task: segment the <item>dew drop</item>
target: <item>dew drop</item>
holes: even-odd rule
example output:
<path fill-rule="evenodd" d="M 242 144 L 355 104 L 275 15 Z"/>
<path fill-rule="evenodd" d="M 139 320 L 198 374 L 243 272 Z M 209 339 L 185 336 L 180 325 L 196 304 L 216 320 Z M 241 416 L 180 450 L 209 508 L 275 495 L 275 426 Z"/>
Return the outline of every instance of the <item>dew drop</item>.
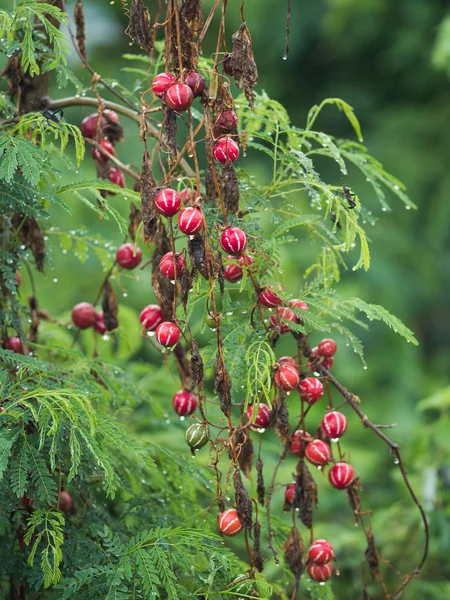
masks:
<path fill-rule="evenodd" d="M 185 420 L 185 416 L 180 416 L 180 421 L 184 421 Z"/>
<path fill-rule="evenodd" d="M 339 438 L 331 438 L 331 441 L 336 443 L 337 442 L 339 441 Z"/>

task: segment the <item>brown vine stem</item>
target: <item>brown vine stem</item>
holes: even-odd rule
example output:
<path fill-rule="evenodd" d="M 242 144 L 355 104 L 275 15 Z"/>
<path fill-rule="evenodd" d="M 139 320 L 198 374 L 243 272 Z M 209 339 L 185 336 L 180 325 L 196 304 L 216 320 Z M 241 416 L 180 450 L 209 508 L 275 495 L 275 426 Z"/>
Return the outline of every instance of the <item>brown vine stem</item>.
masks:
<path fill-rule="evenodd" d="M 354 411 L 358 414 L 364 427 L 372 430 L 390 449 L 399 468 L 406 486 L 413 501 L 417 507 L 420 513 L 424 529 L 425 535 L 424 547 L 422 556 L 418 564 L 412 572 L 406 576 L 403 582 L 392 595 L 393 600 L 400 598 L 404 590 L 411 580 L 419 575 L 428 554 L 429 544 L 429 527 L 425 511 L 411 485 L 401 457 L 399 445 L 394 442 L 383 433 L 380 428 L 373 424 L 363 412 L 355 399 L 356 397 L 352 394 L 334 378 L 332 374 L 322 365 L 318 364 L 316 368 L 341 394 Z"/>
<path fill-rule="evenodd" d="M 87 139 L 86 140 L 103 154 L 117 166 L 133 178 L 138 181 L 140 181 L 140 175 L 136 173 L 131 169 L 119 160 L 117 157 L 106 150 L 97 142 L 95 140 Z"/>

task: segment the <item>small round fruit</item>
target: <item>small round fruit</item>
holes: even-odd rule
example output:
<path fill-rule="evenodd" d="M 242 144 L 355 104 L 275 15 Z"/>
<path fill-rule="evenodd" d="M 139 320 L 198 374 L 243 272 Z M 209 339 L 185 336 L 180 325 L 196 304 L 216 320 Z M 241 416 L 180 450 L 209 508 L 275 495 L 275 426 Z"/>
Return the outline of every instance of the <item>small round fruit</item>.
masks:
<path fill-rule="evenodd" d="M 105 139 L 101 139 L 98 144 L 106 151 L 110 154 L 114 155 L 115 153 L 114 145 L 110 141 Z M 92 149 L 92 157 L 103 162 L 107 162 L 109 160 L 107 156 L 98 148 L 94 146 Z"/>
<path fill-rule="evenodd" d="M 186 431 L 185 438 L 188 445 L 192 450 L 197 450 L 205 446 L 208 442 L 207 431 L 205 426 L 199 423 L 193 423 Z"/>
<path fill-rule="evenodd" d="M 293 503 L 295 496 L 296 483 L 292 482 L 286 487 L 285 494 L 285 502 L 290 505 Z"/>
<path fill-rule="evenodd" d="M 264 403 L 260 403 L 258 407 L 258 412 L 254 422 L 253 423 L 254 426 L 260 428 L 267 428 L 270 422 L 271 415 L 271 411 L 269 407 Z M 247 411 L 247 417 L 250 422 L 252 420 L 253 412 L 253 405 L 250 405 Z"/>
<path fill-rule="evenodd" d="M 158 343 L 167 348 L 171 348 L 175 346 L 178 342 L 181 335 L 181 331 L 177 324 L 167 321 L 161 323 L 156 330 L 156 339 Z"/>
<path fill-rule="evenodd" d="M 131 243 L 125 243 L 119 247 L 116 253 L 116 259 L 119 266 L 127 270 L 131 270 L 138 266 L 142 260 L 142 252 L 140 248 Z"/>
<path fill-rule="evenodd" d="M 282 299 L 269 287 L 267 287 L 260 291 L 258 298 L 260 304 L 268 308 L 272 308 L 276 307 L 282 303 Z"/>
<path fill-rule="evenodd" d="M 289 307 L 299 309 L 308 312 L 309 310 L 309 306 L 304 302 L 298 299 L 291 299 L 289 302 Z M 296 322 L 302 325 L 303 325 L 304 321 L 302 317 L 297 315 L 296 316 Z"/>
<path fill-rule="evenodd" d="M 318 347 L 313 347 L 315 348 L 312 348 L 311 352 L 313 359 L 320 359 L 320 363 L 325 369 L 330 370 L 333 365 L 334 361 L 334 357 L 321 357 L 318 352 Z M 315 367 L 315 361 L 308 359 L 308 364 L 311 369 Z"/>
<path fill-rule="evenodd" d="M 316 564 L 322 565 L 330 562 L 334 557 L 334 550 L 331 544 L 327 541 L 322 539 L 318 539 L 311 545 L 308 552 L 308 559 Z"/>
<path fill-rule="evenodd" d="M 286 320 L 296 323 L 297 319 L 296 315 L 288 308 L 279 306 L 277 309 L 280 321 L 280 333 L 283 334 L 289 333 L 291 330 L 287 324 L 281 320 Z M 278 323 L 276 315 L 271 315 L 270 320 L 271 327 L 274 328 L 276 327 Z"/>
<path fill-rule="evenodd" d="M 328 437 L 333 440 L 339 439 L 345 432 L 348 424 L 345 416 L 343 413 L 336 411 L 333 411 L 326 413 L 322 420 L 321 427 L 324 434 Z"/>
<path fill-rule="evenodd" d="M 275 386 L 285 391 L 289 392 L 298 387 L 299 383 L 299 376 L 297 368 L 290 365 L 284 364 L 286 365 L 280 365 L 276 370 L 274 376 L 274 380 Z"/>
<path fill-rule="evenodd" d="M 173 110 L 177 112 L 184 112 L 191 106 L 194 99 L 194 95 L 190 87 L 183 83 L 175 83 L 170 86 L 165 95 L 165 100 L 168 106 Z"/>
<path fill-rule="evenodd" d="M 301 399 L 311 405 L 315 404 L 323 396 L 324 390 L 322 382 L 318 378 L 314 377 L 309 377 L 302 380 L 299 384 L 298 389 Z"/>
<path fill-rule="evenodd" d="M 103 316 L 103 312 L 99 312 L 101 313 L 97 313 L 96 318 L 94 325 L 94 330 L 99 333 L 99 334 L 104 335 L 108 330 L 104 322 Z"/>
<path fill-rule="evenodd" d="M 246 254 L 244 254 L 239 258 L 238 262 L 239 266 L 244 267 L 249 267 L 253 264 L 254 260 L 253 259 L 250 255 Z"/>
<path fill-rule="evenodd" d="M 178 217 L 178 225 L 181 232 L 187 235 L 192 235 L 201 230 L 204 224 L 204 219 L 203 214 L 201 210 L 195 207 L 187 207 L 179 212 Z"/>
<path fill-rule="evenodd" d="M 235 227 L 229 227 L 222 232 L 220 239 L 220 243 L 223 249 L 230 254 L 237 255 L 241 254 L 244 250 L 246 246 L 247 242 L 246 234 L 242 229 Z"/>
<path fill-rule="evenodd" d="M 347 463 L 343 462 L 336 462 L 330 469 L 328 474 L 328 478 L 331 485 L 337 489 L 344 489 L 350 486 L 353 481 L 355 477 L 355 472 L 352 466 Z"/>
<path fill-rule="evenodd" d="M 318 345 L 318 353 L 320 356 L 327 357 L 333 357 L 337 350 L 337 345 L 335 341 L 331 339 L 323 339 Z"/>
<path fill-rule="evenodd" d="M 241 280 L 243 276 L 243 270 L 235 263 L 229 263 L 225 268 L 223 274 L 224 278 L 231 283 L 235 283 Z M 231 256 L 227 256 L 228 259 L 233 259 L 236 257 Z"/>
<path fill-rule="evenodd" d="M 164 321 L 164 317 L 163 312 L 159 305 L 148 305 L 141 311 L 140 316 L 140 322 L 143 327 L 148 331 L 155 331 L 160 324 Z"/>
<path fill-rule="evenodd" d="M 331 562 L 329 562 L 323 565 L 319 565 L 312 562 L 307 564 L 307 571 L 310 578 L 317 582 L 323 583 L 329 580 L 332 574 L 333 570 L 333 566 Z"/>
<path fill-rule="evenodd" d="M 173 397 L 172 404 L 175 411 L 179 416 L 186 416 L 191 415 L 195 411 L 197 404 L 197 396 L 193 392 L 185 390 L 179 390 Z"/>
<path fill-rule="evenodd" d="M 166 188 L 158 192 L 155 197 L 155 205 L 158 212 L 162 215 L 166 217 L 171 217 L 176 214 L 180 210 L 181 206 L 181 198 L 179 194 L 174 190 L 170 188 Z"/>
<path fill-rule="evenodd" d="M 220 514 L 218 520 L 218 527 L 221 533 L 231 537 L 237 535 L 242 531 L 243 527 L 242 523 L 236 510 L 234 509 L 228 509 Z"/>
<path fill-rule="evenodd" d="M 232 63 L 232 59 L 231 54 L 225 57 L 222 63 L 224 72 L 229 75 L 233 75 Z"/>
<path fill-rule="evenodd" d="M 279 361 L 277 361 L 279 365 L 286 365 L 286 364 L 290 365 L 294 367 L 297 367 L 297 363 L 295 359 L 291 357 L 285 356 L 287 357 L 282 357 L 277 360 Z"/>
<path fill-rule="evenodd" d="M 19 354 L 24 354 L 24 352 L 20 338 L 16 337 L 11 337 L 7 339 L 6 345 L 6 349 Z"/>
<path fill-rule="evenodd" d="M 183 205 L 184 205 L 194 201 L 198 195 L 197 191 L 192 189 L 184 189 L 179 192 L 179 194 Z"/>
<path fill-rule="evenodd" d="M 228 137 L 221 137 L 216 143 L 214 147 L 213 153 L 216 160 L 222 164 L 224 164 L 229 160 L 232 162 L 236 161 L 239 156 L 239 146 L 232 138 Z"/>
<path fill-rule="evenodd" d="M 170 86 L 176 82 L 176 78 L 172 73 L 164 72 L 159 74 L 153 79 L 152 86 L 152 91 L 157 97 L 162 98 Z"/>
<path fill-rule="evenodd" d="M 121 187 L 121 188 L 125 188 L 126 186 L 126 180 L 124 175 L 122 171 L 115 167 L 111 167 L 109 171 L 109 173 L 108 177 L 111 182 Z M 115 193 L 109 192 L 113 194 Z"/>
<path fill-rule="evenodd" d="M 95 309 L 93 305 L 86 302 L 82 302 L 74 306 L 72 310 L 72 320 L 75 326 L 80 329 L 86 329 L 94 325 L 96 318 L 97 314 Z"/>
<path fill-rule="evenodd" d="M 230 133 L 234 131 L 238 124 L 238 116 L 234 110 L 227 110 L 222 112 L 217 119 L 216 124 L 216 129 L 221 133 L 225 134 Z"/>
<path fill-rule="evenodd" d="M 181 255 L 176 255 L 174 256 L 172 252 L 168 252 L 161 259 L 159 267 L 160 271 L 163 276 L 168 278 L 173 281 L 181 274 L 186 265 L 185 257 Z M 176 272 L 174 271 L 176 266 Z"/>
<path fill-rule="evenodd" d="M 58 504 L 59 508 L 62 512 L 67 513 L 70 509 L 73 503 L 71 495 L 66 491 L 65 492 L 64 490 L 60 492 L 59 497 Z"/>
<path fill-rule="evenodd" d="M 202 95 L 205 87 L 205 78 L 197 72 L 187 72 L 184 77 L 184 83 L 189 86 L 193 93 L 194 97 L 198 97 Z"/>
<path fill-rule="evenodd" d="M 289 447 L 290 452 L 296 456 L 304 456 L 305 450 L 308 444 L 312 442 L 313 440 L 312 436 L 307 432 L 303 432 L 302 430 L 298 430 L 293 433 L 292 440 Z"/>
<path fill-rule="evenodd" d="M 327 443 L 321 440 L 316 439 L 307 445 L 305 449 L 305 455 L 306 459 L 314 465 L 319 466 L 325 466 L 329 462 L 331 454 L 330 448 Z"/>

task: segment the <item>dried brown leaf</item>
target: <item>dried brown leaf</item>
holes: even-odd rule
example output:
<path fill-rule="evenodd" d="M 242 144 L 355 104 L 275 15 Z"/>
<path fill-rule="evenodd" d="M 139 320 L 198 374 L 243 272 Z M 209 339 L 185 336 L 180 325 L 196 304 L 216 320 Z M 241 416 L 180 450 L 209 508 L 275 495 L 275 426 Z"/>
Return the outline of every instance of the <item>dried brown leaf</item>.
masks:
<path fill-rule="evenodd" d="M 208 201 L 212 201 L 218 197 L 218 192 L 216 182 L 217 181 L 219 186 L 219 175 L 216 171 L 212 163 L 209 163 L 205 173 L 205 197 Z"/>
<path fill-rule="evenodd" d="M 295 526 L 293 527 L 286 542 L 283 547 L 285 561 L 289 566 L 292 573 L 298 578 L 303 572 L 305 565 L 305 546 L 301 535 Z"/>
<path fill-rule="evenodd" d="M 229 213 L 236 214 L 239 210 L 239 187 L 237 175 L 232 161 L 228 160 L 223 169 L 222 174 L 222 195 L 226 209 Z"/>
<path fill-rule="evenodd" d="M 237 512 L 244 528 L 251 532 L 252 526 L 252 501 L 243 483 L 239 469 L 236 469 L 233 477 L 233 481 L 235 493 L 236 507 Z"/>
<path fill-rule="evenodd" d="M 205 247 L 205 243 L 204 239 L 200 233 L 197 233 L 193 238 L 188 240 L 188 250 L 192 266 L 197 270 L 198 270 L 203 277 L 208 280 L 209 278 L 207 260 Z"/>
<path fill-rule="evenodd" d="M 78 0 L 74 10 L 74 20 L 76 28 L 76 38 L 79 51 L 82 57 L 86 60 L 86 49 L 85 20 L 84 15 L 83 4 L 82 0 Z"/>
<path fill-rule="evenodd" d="M 190 289 L 191 291 L 193 280 L 192 276 L 190 272 L 187 268 L 184 268 L 181 273 L 180 282 L 180 295 L 182 304 L 186 314 L 186 310 Z"/>
<path fill-rule="evenodd" d="M 175 158 L 177 155 L 177 138 L 176 140 L 177 124 L 176 113 L 166 105 L 164 103 L 163 107 L 164 119 L 162 127 L 164 134 L 164 142 L 171 155 Z"/>
<path fill-rule="evenodd" d="M 257 476 L 257 492 L 258 500 L 262 506 L 265 506 L 265 486 L 263 474 L 263 463 L 260 457 L 259 457 L 256 464 Z"/>
<path fill-rule="evenodd" d="M 130 205 L 129 223 L 128 228 L 128 232 L 132 240 L 135 241 L 136 237 L 136 233 L 139 227 L 142 222 L 142 214 L 140 210 L 133 204 Z"/>
<path fill-rule="evenodd" d="M 156 31 L 150 24 L 151 20 L 149 11 L 143 4 L 142 0 L 132 0 L 132 4 L 130 10 L 130 21 L 126 33 L 144 50 L 150 54 L 154 47 Z"/>
<path fill-rule="evenodd" d="M 253 448 L 253 443 L 250 436 L 245 432 L 238 428 L 234 438 L 234 443 L 236 450 L 238 454 L 238 463 L 240 468 L 247 478 L 248 479 L 250 477 L 254 455 Z"/>
<path fill-rule="evenodd" d="M 281 392 L 279 397 L 272 412 L 271 418 L 271 422 L 275 427 L 276 432 L 283 442 L 287 441 L 289 437 L 289 428 L 290 430 L 288 409 L 285 400 L 285 394 Z"/>
<path fill-rule="evenodd" d="M 254 542 L 252 552 L 252 556 L 253 564 L 259 572 L 263 572 L 264 565 L 263 558 L 261 554 L 261 545 L 260 541 L 261 535 L 261 527 L 260 522 L 256 521 L 253 528 L 253 532 Z"/>
<path fill-rule="evenodd" d="M 233 44 L 231 59 L 232 70 L 234 79 L 238 88 L 243 89 L 247 99 L 251 108 L 253 108 L 255 95 L 253 89 L 258 80 L 258 73 L 256 63 L 254 59 L 250 33 L 245 23 L 243 23 L 237 32 L 232 36 Z"/>
<path fill-rule="evenodd" d="M 44 261 L 45 257 L 45 241 L 37 220 L 33 217 L 27 217 L 19 213 L 15 213 L 12 218 L 12 224 L 15 231 L 21 244 L 30 249 L 34 257 L 37 269 L 41 272 L 43 272 Z"/>
<path fill-rule="evenodd" d="M 293 502 L 294 508 L 298 508 L 300 512 L 300 518 L 306 527 L 311 528 L 312 526 L 312 521 L 313 507 L 318 505 L 318 501 L 317 486 L 311 474 L 303 460 L 300 460 L 297 465 L 296 483 L 295 494 Z"/>
<path fill-rule="evenodd" d="M 231 389 L 232 385 L 231 380 L 220 355 L 217 360 L 215 372 L 214 383 L 215 389 L 219 397 L 221 410 L 227 417 L 230 413 L 231 409 Z"/>
<path fill-rule="evenodd" d="M 379 556 L 374 536 L 372 532 L 368 532 L 367 537 L 368 546 L 365 551 L 365 559 L 369 565 L 371 575 L 374 580 L 379 574 Z"/>
<path fill-rule="evenodd" d="M 106 327 L 108 331 L 112 331 L 118 327 L 118 317 L 117 319 L 118 307 L 117 298 L 114 290 L 108 279 L 104 285 L 103 292 L 102 308 L 103 310 L 103 320 Z"/>
<path fill-rule="evenodd" d="M 148 150 L 146 150 L 144 154 L 143 165 L 140 182 L 141 188 L 141 212 L 144 225 L 144 238 L 146 243 L 149 243 L 153 241 L 155 237 L 157 229 L 157 212 L 155 207 L 154 200 L 157 190 L 156 183 L 153 176 L 152 165 Z"/>
<path fill-rule="evenodd" d="M 203 360 L 199 351 L 199 347 L 196 341 L 192 340 L 191 358 L 190 365 L 190 373 L 193 387 L 198 387 L 199 391 L 203 386 L 204 377 L 203 366 Z"/>

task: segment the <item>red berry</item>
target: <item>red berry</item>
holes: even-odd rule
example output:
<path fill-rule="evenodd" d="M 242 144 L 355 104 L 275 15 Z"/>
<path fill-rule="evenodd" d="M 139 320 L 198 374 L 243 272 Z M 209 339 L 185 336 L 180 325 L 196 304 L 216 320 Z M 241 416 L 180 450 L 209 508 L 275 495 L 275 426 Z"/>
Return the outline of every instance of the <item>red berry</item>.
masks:
<path fill-rule="evenodd" d="M 323 466 L 327 464 L 330 460 L 331 452 L 330 448 L 327 443 L 321 440 L 317 439 L 307 445 L 305 449 L 305 455 L 306 459 L 314 465 L 319 466 Z"/>
<path fill-rule="evenodd" d="M 302 430 L 298 430 L 293 433 L 291 444 L 290 444 L 289 449 L 291 453 L 297 456 L 304 456 L 305 450 L 308 444 L 312 442 L 313 440 L 312 436 L 307 432 L 303 432 Z"/>
<path fill-rule="evenodd" d="M 318 582 L 326 582 L 331 577 L 333 570 L 333 566 L 331 562 L 329 562 L 323 565 L 319 565 L 312 562 L 307 564 L 307 572 L 311 579 Z"/>
<path fill-rule="evenodd" d="M 181 232 L 187 235 L 192 235 L 201 230 L 204 224 L 204 219 L 203 214 L 200 209 L 193 207 L 188 207 L 180 211 L 178 215 L 178 225 Z"/>
<path fill-rule="evenodd" d="M 162 310 L 159 305 L 148 305 L 141 311 L 140 316 L 140 322 L 143 327 L 148 331 L 155 331 L 159 324 L 161 324 L 164 320 L 164 316 Z"/>
<path fill-rule="evenodd" d="M 58 505 L 60 510 L 65 513 L 67 513 L 70 509 L 73 503 L 72 498 L 68 492 L 66 491 L 61 491 L 59 497 Z"/>
<path fill-rule="evenodd" d="M 243 270 L 235 263 L 231 263 L 226 266 L 223 274 L 225 279 L 230 282 L 233 283 L 237 282 L 241 280 L 243 276 Z M 236 257 L 231 256 L 226 257 L 231 260 Z"/>
<path fill-rule="evenodd" d="M 195 411 L 197 404 L 197 396 L 193 392 L 185 390 L 179 390 L 174 396 L 172 402 L 173 407 L 176 413 L 181 416 L 185 416 L 190 415 Z"/>
<path fill-rule="evenodd" d="M 295 367 L 297 366 L 297 363 L 295 359 L 291 357 L 282 357 L 277 361 L 279 365 L 283 365 L 288 364 Z"/>
<path fill-rule="evenodd" d="M 219 114 L 221 115 L 217 118 L 216 125 L 216 129 L 224 134 L 233 132 L 238 124 L 238 116 L 234 110 L 227 110 Z"/>
<path fill-rule="evenodd" d="M 189 86 L 193 93 L 194 97 L 202 96 L 204 90 L 205 84 L 205 78 L 197 72 L 187 72 L 184 77 L 184 83 Z"/>
<path fill-rule="evenodd" d="M 274 376 L 274 380 L 275 386 L 285 391 L 291 391 L 297 387 L 299 383 L 299 376 L 297 368 L 290 365 L 280 365 L 276 370 Z"/>
<path fill-rule="evenodd" d="M 298 309 L 300 309 L 307 312 L 309 311 L 309 306 L 304 302 L 300 300 L 296 299 L 293 299 L 289 301 L 289 306 Z M 296 316 L 296 322 L 297 322 L 303 325 L 303 320 L 301 316 Z"/>
<path fill-rule="evenodd" d="M 167 348 L 171 348 L 177 344 L 180 338 L 181 332 L 180 328 L 175 323 L 166 321 L 161 323 L 156 330 L 156 339 L 158 343 Z"/>
<path fill-rule="evenodd" d="M 117 168 L 111 166 L 108 177 L 111 182 L 121 187 L 121 188 L 125 188 L 126 186 L 126 182 L 125 177 L 122 171 Z"/>
<path fill-rule="evenodd" d="M 97 313 L 96 320 L 94 324 L 94 328 L 99 334 L 103 335 L 108 331 L 103 319 L 103 312 Z"/>
<path fill-rule="evenodd" d="M 113 155 L 115 154 L 114 145 L 109 141 L 105 139 L 100 139 L 99 144 L 104 150 Z M 103 162 L 107 162 L 109 160 L 107 156 L 103 153 L 102 153 L 100 149 L 96 147 L 92 147 L 92 157 Z"/>
<path fill-rule="evenodd" d="M 24 354 L 24 352 L 20 338 L 16 337 L 11 337 L 7 339 L 6 345 L 6 349 L 14 352 L 20 354 Z"/>
<path fill-rule="evenodd" d="M 198 195 L 196 190 L 188 189 L 183 189 L 179 194 L 183 205 L 194 201 Z"/>
<path fill-rule="evenodd" d="M 294 482 L 289 484 L 286 488 L 285 493 L 285 500 L 287 504 L 291 505 L 293 502 L 295 497 L 295 493 L 296 483 Z"/>
<path fill-rule="evenodd" d="M 331 357 L 336 353 L 337 349 L 337 345 L 335 341 L 331 339 L 324 339 L 319 343 L 318 348 L 318 353 L 320 356 L 327 357 Z"/>
<path fill-rule="evenodd" d="M 74 306 L 72 310 L 72 320 L 75 326 L 80 329 L 85 329 L 93 326 L 96 320 L 97 313 L 93 305 L 86 302 L 82 302 Z"/>
<path fill-rule="evenodd" d="M 183 83 L 175 83 L 170 86 L 165 95 L 165 100 L 169 108 L 178 112 L 183 112 L 188 109 L 191 105 L 194 99 L 194 95 L 190 87 Z"/>
<path fill-rule="evenodd" d="M 328 371 L 333 365 L 334 361 L 334 357 L 321 357 L 319 354 L 318 347 L 314 347 L 311 351 L 313 358 L 321 359 L 320 362 Z M 314 368 L 315 364 L 312 360 L 308 359 L 308 363 L 310 368 Z"/>
<path fill-rule="evenodd" d="M 228 509 L 220 514 L 218 520 L 218 527 L 221 533 L 231 537 L 237 535 L 242 530 L 243 526 L 238 514 L 235 509 Z"/>
<path fill-rule="evenodd" d="M 174 190 L 170 188 L 166 188 L 158 192 L 155 197 L 155 205 L 158 212 L 162 215 L 166 217 L 171 217 L 179 211 L 181 207 L 181 198 L 179 194 Z"/>
<path fill-rule="evenodd" d="M 286 323 L 281 320 L 283 319 L 288 320 L 295 323 L 297 319 L 295 314 L 289 309 L 285 307 L 280 307 L 280 305 L 277 309 L 280 321 L 280 333 L 285 334 L 291 331 L 290 327 Z M 277 326 L 277 318 L 275 315 L 271 315 L 270 320 L 271 327 L 274 328 Z"/>
<path fill-rule="evenodd" d="M 131 243 L 125 243 L 119 247 L 116 253 L 116 260 L 120 267 L 130 270 L 134 268 L 139 265 L 142 259 L 142 252 L 140 248 Z"/>
<path fill-rule="evenodd" d="M 152 91 L 157 97 L 162 98 L 167 90 L 172 84 L 176 82 L 176 77 L 170 73 L 164 72 L 159 74 L 153 79 L 152 86 Z"/>
<path fill-rule="evenodd" d="M 95 138 L 97 130 L 98 113 L 94 113 L 89 115 L 82 120 L 80 127 L 81 132 L 84 137 L 91 138 Z M 101 129 L 107 124 L 107 120 L 102 116 L 100 120 L 100 127 Z"/>
<path fill-rule="evenodd" d="M 353 481 L 355 477 L 355 472 L 352 466 L 347 463 L 343 462 L 338 462 L 329 469 L 328 478 L 331 485 L 337 489 L 344 489 L 348 487 Z"/>
<path fill-rule="evenodd" d="M 322 565 L 330 562 L 334 557 L 334 551 L 332 545 L 328 541 L 321 539 L 314 541 L 310 547 L 308 553 L 308 559 L 316 564 Z"/>
<path fill-rule="evenodd" d="M 109 119 L 111 121 L 117 124 L 120 122 L 119 116 L 118 115 L 115 111 L 108 109 L 107 109 L 103 111 L 103 115 Z"/>
<path fill-rule="evenodd" d="M 160 271 L 163 276 L 169 278 L 170 280 L 174 280 L 181 275 L 182 270 L 186 267 L 186 262 L 184 256 L 180 255 L 176 255 L 174 256 L 172 252 L 169 252 L 164 255 L 161 260 L 159 266 Z M 175 270 L 175 265 L 176 267 L 176 273 Z"/>
<path fill-rule="evenodd" d="M 21 506 L 22 506 L 30 513 L 34 512 L 35 508 L 35 502 L 33 498 L 29 498 L 24 494 L 21 498 L 19 504 Z"/>
<path fill-rule="evenodd" d="M 335 440 L 341 437 L 345 432 L 347 428 L 347 420 L 344 414 L 340 412 L 336 411 L 333 411 L 326 413 L 322 420 L 321 428 L 325 435 L 327 435 L 330 439 Z"/>
<path fill-rule="evenodd" d="M 259 428 L 265 428 L 269 426 L 271 415 L 271 411 L 269 407 L 264 403 L 260 403 L 258 407 L 258 412 L 253 425 Z M 253 405 L 250 405 L 247 411 L 247 417 L 250 422 L 252 420 L 253 410 Z"/>
<path fill-rule="evenodd" d="M 220 239 L 220 243 L 223 249 L 233 255 L 238 255 L 245 249 L 247 242 L 246 234 L 242 229 L 235 227 L 229 227 L 222 232 Z"/>
<path fill-rule="evenodd" d="M 227 55 L 223 61 L 223 68 L 225 73 L 231 75 L 233 74 L 232 66 L 232 62 L 231 55 Z"/>
<path fill-rule="evenodd" d="M 258 299 L 261 304 L 266 307 L 270 308 L 274 308 L 282 303 L 282 299 L 269 287 L 267 287 L 260 291 Z"/>
<path fill-rule="evenodd" d="M 221 137 L 216 143 L 213 151 L 215 159 L 222 164 L 226 164 L 227 160 L 236 161 L 239 155 L 239 147 L 237 143 L 231 138 L 227 137 Z"/>
<path fill-rule="evenodd" d="M 301 399 L 311 405 L 315 404 L 323 396 L 324 390 L 322 382 L 318 378 L 312 377 L 308 377 L 300 382 L 298 389 Z"/>
<path fill-rule="evenodd" d="M 241 267 L 247 266 L 248 267 L 253 264 L 254 260 L 253 259 L 250 255 L 246 255 L 244 254 L 239 258 L 238 263 Z"/>

